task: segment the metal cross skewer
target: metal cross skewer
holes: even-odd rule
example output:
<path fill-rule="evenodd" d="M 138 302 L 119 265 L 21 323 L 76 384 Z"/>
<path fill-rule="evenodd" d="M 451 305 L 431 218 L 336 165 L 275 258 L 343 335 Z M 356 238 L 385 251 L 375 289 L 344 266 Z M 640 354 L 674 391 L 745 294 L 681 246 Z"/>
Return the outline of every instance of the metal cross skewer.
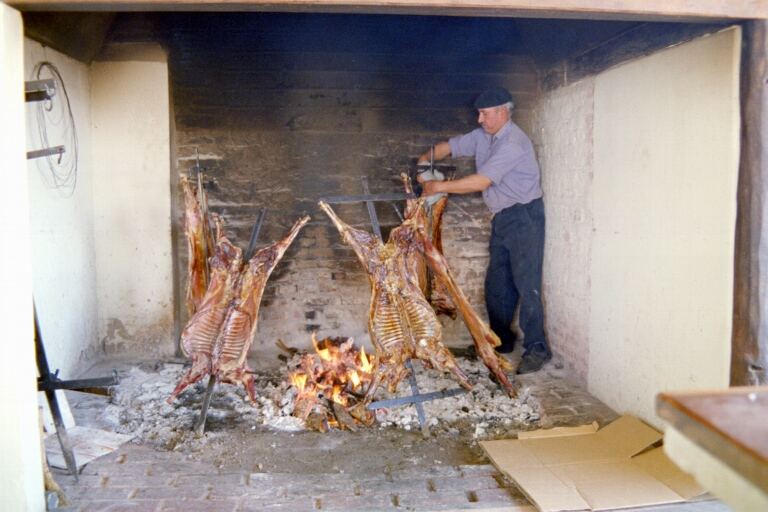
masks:
<path fill-rule="evenodd" d="M 210 374 L 208 381 L 207 386 L 203 400 L 200 414 L 193 427 L 193 430 L 198 437 L 204 433 L 208 410 L 209 408 L 216 382 L 216 375 Z M 252 230 L 249 245 L 246 251 L 244 261 L 247 262 L 253 255 L 255 248 L 266 214 L 267 208 L 262 208 L 259 212 L 257 220 Z"/>

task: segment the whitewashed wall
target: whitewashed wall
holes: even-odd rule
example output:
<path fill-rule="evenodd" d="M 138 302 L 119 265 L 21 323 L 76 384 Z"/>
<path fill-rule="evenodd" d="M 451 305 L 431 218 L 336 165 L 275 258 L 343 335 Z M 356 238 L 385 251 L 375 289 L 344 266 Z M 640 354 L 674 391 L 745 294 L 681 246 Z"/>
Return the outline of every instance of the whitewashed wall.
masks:
<path fill-rule="evenodd" d="M 148 356 L 173 353 L 175 345 L 173 338 L 173 312 L 170 186 L 170 138 L 168 70 L 165 53 L 157 45 L 125 45 L 111 50 L 106 60 L 94 62 L 91 69 L 93 159 L 96 172 L 93 181 L 97 279 L 99 311 L 98 328 L 101 342 L 106 352 Z"/>
<path fill-rule="evenodd" d="M 734 28 L 657 53 L 597 75 L 595 84 L 594 181 L 595 226 L 591 265 L 592 284 L 589 389 L 614 409 L 654 419 L 654 398 L 659 391 L 729 386 L 737 177 L 739 156 L 739 86 L 740 28 Z"/>
<path fill-rule="evenodd" d="M 0 452 L 2 459 L 0 466 L 0 510 L 39 511 L 45 509 L 43 488 L 40 440 L 38 434 L 38 418 L 36 396 L 36 380 L 31 302 L 32 288 L 32 271 L 30 241 L 28 174 L 25 159 L 23 83 L 24 79 L 24 50 L 22 20 L 20 13 L 0 2 L 0 61 L 2 65 L 0 76 L 0 130 L 0 156 L 3 185 L 0 189 L 0 237 L 4 241 L 0 256 L 0 324 L 4 330 L 0 342 L 3 355 L 0 359 L 0 372 L 5 382 L 0 388 Z"/>
<path fill-rule="evenodd" d="M 586 384 L 589 355 L 589 329 L 591 284 L 589 271 L 592 247 L 593 211 L 593 117 L 594 79 L 585 80 L 543 95 L 536 110 L 532 135 L 542 171 L 542 187 L 545 193 L 546 229 L 543 294 L 545 304 L 548 339 L 554 351 L 561 356 L 566 369 L 581 383 Z"/>
<path fill-rule="evenodd" d="M 35 300 L 49 363 L 52 369 L 61 369 L 61 378 L 72 378 L 90 362 L 98 349 L 98 337 L 96 329 L 96 309 L 95 250 L 93 224 L 91 137 L 90 80 L 89 66 L 25 38 L 25 80 L 35 80 L 34 69 L 39 62 L 48 61 L 59 70 L 70 101 L 78 143 L 78 161 L 75 188 L 54 188 L 50 169 L 45 158 L 30 160 L 27 165 L 30 189 L 30 211 Z M 42 102 L 26 103 L 27 131 L 26 146 L 29 150 L 42 149 L 45 144 L 40 138 L 40 130 L 44 128 L 48 137 L 48 146 L 64 145 L 68 156 L 74 157 L 74 150 L 64 130 L 69 126 L 66 116 L 61 115 L 66 102 L 63 90 L 58 90 L 54 97 L 55 107 L 42 124 L 38 122 L 38 109 L 45 106 Z M 44 71 L 43 78 L 53 77 L 50 72 Z"/>
<path fill-rule="evenodd" d="M 593 394 L 621 413 L 634 413 L 657 425 L 653 399 L 659 391 L 728 386 L 729 379 L 736 196 L 739 147 L 739 115 L 738 86 L 740 29 L 731 28 L 617 67 L 543 96 L 537 110 L 534 134 L 541 158 L 548 222 L 544 285 L 548 331 L 554 348 Z"/>

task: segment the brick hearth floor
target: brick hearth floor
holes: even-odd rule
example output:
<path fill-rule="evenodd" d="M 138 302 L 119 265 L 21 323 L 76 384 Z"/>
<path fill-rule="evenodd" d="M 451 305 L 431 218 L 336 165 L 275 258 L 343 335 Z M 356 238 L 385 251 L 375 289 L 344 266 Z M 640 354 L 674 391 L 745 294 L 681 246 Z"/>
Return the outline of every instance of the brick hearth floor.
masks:
<path fill-rule="evenodd" d="M 71 476 L 55 469 L 55 476 L 71 502 L 70 507 L 55 509 L 60 511 L 207 512 L 289 511 L 372 511 L 385 510 L 436 511 L 459 510 L 507 511 L 536 511 L 523 494 L 481 457 L 467 464 L 432 464 L 393 470 L 340 472 L 329 463 L 328 473 L 313 473 L 261 471 L 257 465 L 231 468 L 216 461 L 191 460 L 182 452 L 158 450 L 146 445 L 127 443 L 114 452 L 84 466 L 77 484 Z M 565 379 L 562 372 L 550 363 L 545 370 L 520 379 L 541 402 L 549 425 L 577 425 L 597 420 L 602 425 L 615 418 L 616 414 L 599 401 Z M 725 512 L 729 509 L 719 501 L 706 499 L 688 503 L 644 508 L 635 510 L 666 512 Z M 327 448 L 297 447 L 295 439 L 288 439 L 283 446 L 286 457 L 296 456 L 299 449 L 304 457 L 330 457 Z M 367 452 L 360 457 L 380 457 L 376 452 Z M 408 449 L 401 449 L 403 460 L 409 456 Z"/>

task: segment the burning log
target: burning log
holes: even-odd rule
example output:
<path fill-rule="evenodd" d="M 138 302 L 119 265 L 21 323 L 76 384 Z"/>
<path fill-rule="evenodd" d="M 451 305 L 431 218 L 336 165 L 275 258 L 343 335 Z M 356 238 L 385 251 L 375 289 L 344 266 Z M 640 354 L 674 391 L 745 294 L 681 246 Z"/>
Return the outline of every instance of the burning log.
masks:
<path fill-rule="evenodd" d="M 369 426 L 375 419 L 373 413 L 365 408 L 364 393 L 372 380 L 375 360 L 366 354 L 364 348 L 358 350 L 351 338 L 326 338 L 318 342 L 313 332 L 312 339 L 315 353 L 303 353 L 298 366 L 289 376 L 290 382 L 297 391 L 293 415 L 304 420 L 310 429 L 325 431 L 332 427 L 352 430 L 356 430 L 358 424 Z"/>

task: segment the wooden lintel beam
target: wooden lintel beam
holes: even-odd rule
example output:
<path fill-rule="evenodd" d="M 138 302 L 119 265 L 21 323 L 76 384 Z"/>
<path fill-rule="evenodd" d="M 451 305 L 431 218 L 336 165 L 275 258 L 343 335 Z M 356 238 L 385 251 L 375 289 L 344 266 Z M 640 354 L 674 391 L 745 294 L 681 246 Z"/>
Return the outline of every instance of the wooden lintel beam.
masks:
<path fill-rule="evenodd" d="M 95 11 L 99 10 L 116 11 L 210 11 L 233 10 L 379 13 L 394 13 L 555 18 L 673 20 L 752 19 L 768 19 L 768 0 L 539 0 L 535 2 L 528 0 L 176 0 L 6 0 L 9 5 L 23 11 Z"/>

